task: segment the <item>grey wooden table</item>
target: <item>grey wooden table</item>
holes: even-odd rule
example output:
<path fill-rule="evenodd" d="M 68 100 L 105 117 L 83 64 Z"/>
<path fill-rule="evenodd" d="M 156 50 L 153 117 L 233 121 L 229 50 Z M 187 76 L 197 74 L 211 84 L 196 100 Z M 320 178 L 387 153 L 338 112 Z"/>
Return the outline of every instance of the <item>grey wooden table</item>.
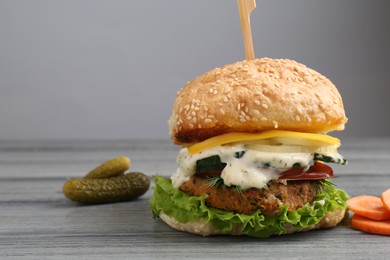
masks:
<path fill-rule="evenodd" d="M 262 240 L 249 237 L 219 236 L 206 238 L 175 231 L 160 221 L 153 219 L 148 203 L 152 190 L 138 199 L 130 202 L 90 206 L 80 206 L 66 199 L 62 193 L 62 185 L 69 177 L 81 177 L 88 171 L 107 159 L 121 155 L 131 157 L 133 171 L 141 171 L 150 176 L 157 174 L 168 176 L 176 169 L 175 158 L 179 148 L 170 144 L 169 140 L 161 141 L 0 141 L 0 257 L 15 256 L 29 259 L 100 258 L 214 258 L 291 258 L 308 259 L 319 258 L 345 259 L 390 258 L 390 237 L 366 234 L 350 229 L 346 224 L 330 230 L 314 231 Z M 390 186 L 390 139 L 344 139 L 340 152 L 350 160 L 349 165 L 333 167 L 338 177 L 333 181 L 353 196 L 362 194 L 379 195 Z"/>

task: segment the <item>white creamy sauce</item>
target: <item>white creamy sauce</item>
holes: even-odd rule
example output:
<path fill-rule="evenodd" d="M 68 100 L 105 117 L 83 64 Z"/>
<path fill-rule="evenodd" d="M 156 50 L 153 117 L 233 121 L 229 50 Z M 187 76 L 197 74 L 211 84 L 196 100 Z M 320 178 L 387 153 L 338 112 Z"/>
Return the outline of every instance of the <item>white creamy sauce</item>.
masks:
<path fill-rule="evenodd" d="M 219 156 L 222 162 L 226 163 L 226 167 L 222 171 L 221 176 L 226 186 L 236 185 L 244 189 L 255 187 L 260 189 L 265 187 L 268 182 L 279 178 L 280 173 L 292 168 L 294 164 L 299 163 L 301 168 L 309 168 L 313 163 L 313 154 L 309 153 L 280 153 L 264 152 L 247 149 L 244 144 L 234 144 L 214 147 L 193 155 L 189 154 L 186 148 L 182 148 L 177 158 L 177 162 L 179 166 L 177 170 L 171 177 L 173 185 L 178 188 L 185 182 L 189 180 L 191 176 L 195 174 L 196 168 L 196 161 L 215 155 Z M 235 152 L 246 151 L 241 158 L 235 158 Z"/>

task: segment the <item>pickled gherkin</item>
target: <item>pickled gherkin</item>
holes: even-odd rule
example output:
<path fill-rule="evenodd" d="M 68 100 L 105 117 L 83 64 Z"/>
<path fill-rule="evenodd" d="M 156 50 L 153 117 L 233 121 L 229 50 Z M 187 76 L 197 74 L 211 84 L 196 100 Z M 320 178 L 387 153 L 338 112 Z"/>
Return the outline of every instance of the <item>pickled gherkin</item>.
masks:
<path fill-rule="evenodd" d="M 144 194 L 149 189 L 150 183 L 149 178 L 142 173 L 136 172 L 132 172 L 116 177 L 100 179 L 71 179 L 66 182 L 63 187 L 63 192 L 66 197 L 73 201 L 88 204 L 93 204 L 108 203 L 128 201 L 136 198 Z"/>
<path fill-rule="evenodd" d="M 124 172 L 129 169 L 130 165 L 130 160 L 128 157 L 120 156 L 122 157 L 117 157 L 112 159 L 105 162 L 88 173 L 84 178 L 85 179 L 98 179 L 109 178 L 118 176 L 123 175 Z"/>

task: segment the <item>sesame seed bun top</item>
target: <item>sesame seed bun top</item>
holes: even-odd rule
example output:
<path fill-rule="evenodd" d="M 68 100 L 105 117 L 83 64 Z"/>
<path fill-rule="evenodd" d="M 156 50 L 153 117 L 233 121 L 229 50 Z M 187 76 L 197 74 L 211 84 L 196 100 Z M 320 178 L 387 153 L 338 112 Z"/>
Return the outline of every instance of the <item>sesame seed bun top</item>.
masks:
<path fill-rule="evenodd" d="M 230 132 L 259 132 L 274 129 L 318 133 L 327 132 L 335 130 L 343 130 L 347 120 L 344 109 L 342 99 L 337 89 L 329 79 L 304 65 L 288 59 L 276 59 L 263 58 L 254 60 L 237 62 L 209 71 L 186 84 L 177 94 L 173 105 L 172 114 L 169 120 L 170 134 L 174 143 L 184 145 L 199 142 L 214 136 Z"/>

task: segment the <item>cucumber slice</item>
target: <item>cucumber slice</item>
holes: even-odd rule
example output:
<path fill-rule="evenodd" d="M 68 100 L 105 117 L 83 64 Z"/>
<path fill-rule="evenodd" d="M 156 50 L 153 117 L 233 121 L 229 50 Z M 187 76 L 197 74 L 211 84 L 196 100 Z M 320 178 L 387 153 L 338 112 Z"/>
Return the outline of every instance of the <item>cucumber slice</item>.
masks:
<path fill-rule="evenodd" d="M 319 147 L 311 147 L 295 145 L 280 145 L 282 144 L 276 145 L 268 145 L 253 143 L 254 144 L 250 144 L 246 145 L 246 148 L 253 150 L 264 152 L 281 153 L 311 153 L 315 152 L 318 148 Z"/>
<path fill-rule="evenodd" d="M 348 162 L 344 157 L 337 153 L 335 154 L 323 154 L 315 153 L 313 159 L 316 161 L 321 161 L 327 163 L 334 163 L 344 165 L 346 165 Z"/>
<path fill-rule="evenodd" d="M 273 140 L 279 143 L 286 145 L 296 145 L 310 147 L 316 147 L 329 146 L 330 144 L 326 142 L 318 140 L 313 140 L 305 138 L 293 137 L 274 137 Z"/>
<path fill-rule="evenodd" d="M 223 169 L 226 165 L 226 163 L 221 162 L 220 158 L 218 155 L 214 155 L 203 159 L 198 160 L 196 163 L 196 173 L 199 174 L 206 173 L 214 171 L 219 171 Z"/>

